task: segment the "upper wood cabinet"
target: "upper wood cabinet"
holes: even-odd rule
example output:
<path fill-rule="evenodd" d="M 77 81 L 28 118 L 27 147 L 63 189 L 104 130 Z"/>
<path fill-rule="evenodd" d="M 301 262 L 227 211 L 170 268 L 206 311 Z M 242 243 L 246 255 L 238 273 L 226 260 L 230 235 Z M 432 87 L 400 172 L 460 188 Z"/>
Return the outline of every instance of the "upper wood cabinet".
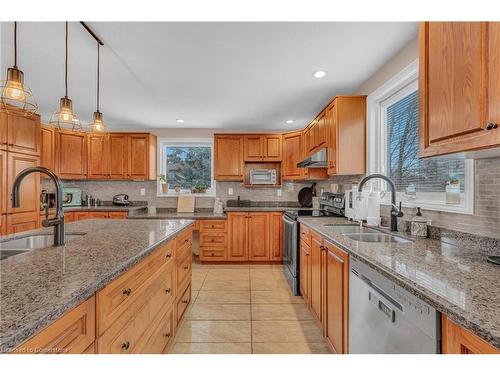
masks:
<path fill-rule="evenodd" d="M 221 181 L 243 181 L 244 177 L 244 161 L 243 154 L 244 144 L 243 135 L 219 134 L 214 135 L 214 171 L 215 179 Z"/>
<path fill-rule="evenodd" d="M 500 59 L 500 23 L 472 22 L 425 22 L 420 24 L 419 37 L 420 52 L 419 63 L 420 125 L 419 129 L 420 147 L 420 156 L 425 157 L 479 150 L 500 145 Z"/>
<path fill-rule="evenodd" d="M 282 157 L 282 138 L 281 134 L 266 134 L 262 135 L 256 134 L 244 135 L 244 161 L 254 162 L 257 161 L 281 161 Z"/>
<path fill-rule="evenodd" d="M 366 96 L 337 96 L 331 104 L 327 107 L 326 114 L 326 124 L 329 137 L 329 165 L 328 170 L 329 174 L 342 174 L 349 175 L 364 174 L 366 170 Z"/>
<path fill-rule="evenodd" d="M 7 152 L 0 150 L 0 215 L 7 214 L 7 196 L 11 194 L 7 192 Z"/>
<path fill-rule="evenodd" d="M 109 144 L 107 135 L 89 135 L 87 139 L 88 150 L 87 154 L 88 156 L 88 173 L 87 177 L 90 179 L 105 179 L 109 178 L 110 169 L 109 166 Z"/>
<path fill-rule="evenodd" d="M 302 131 L 294 131 L 296 132 L 285 133 L 283 136 L 283 151 L 282 172 L 284 180 L 299 180 L 303 175 L 303 168 L 298 168 L 296 164 L 303 159 L 303 140 Z"/>
<path fill-rule="evenodd" d="M 32 173 L 24 178 L 21 183 L 19 191 L 20 193 L 20 206 L 16 208 L 12 207 L 12 198 L 8 199 L 7 206 L 8 213 L 27 213 L 34 214 L 38 218 L 39 214 L 40 200 L 40 188 L 39 190 L 40 180 L 38 173 Z M 11 196 L 12 189 L 15 178 L 20 172 L 27 168 L 39 166 L 40 158 L 35 156 L 17 153 L 7 153 L 7 196 Z"/>
<path fill-rule="evenodd" d="M 140 134 L 130 133 L 128 136 L 128 177 L 131 179 L 143 180 L 150 179 L 152 180 L 157 178 L 156 167 L 156 159 L 157 155 L 156 136 L 149 134 Z"/>
<path fill-rule="evenodd" d="M 87 179 L 87 137 L 85 133 L 62 130 L 56 130 L 56 172 L 61 179 Z"/>
<path fill-rule="evenodd" d="M 494 347 L 485 341 L 464 328 L 459 326 L 451 321 L 448 317 L 442 314 L 442 354 L 500 354 L 500 350 Z"/>
<path fill-rule="evenodd" d="M 128 173 L 128 138 L 127 134 L 117 133 L 109 133 L 109 175 L 110 179 L 127 179 Z"/>
<path fill-rule="evenodd" d="M 46 125 L 42 125 L 41 130 L 41 156 L 40 165 L 50 170 L 55 171 L 56 156 L 55 153 L 55 131 L 53 127 Z"/>
<path fill-rule="evenodd" d="M 40 143 L 41 131 L 40 119 L 39 115 L 34 114 L 28 117 L 24 116 L 18 109 L 8 109 L 0 108 L 0 148 L 8 151 L 33 155 L 40 156 L 41 142 Z"/>

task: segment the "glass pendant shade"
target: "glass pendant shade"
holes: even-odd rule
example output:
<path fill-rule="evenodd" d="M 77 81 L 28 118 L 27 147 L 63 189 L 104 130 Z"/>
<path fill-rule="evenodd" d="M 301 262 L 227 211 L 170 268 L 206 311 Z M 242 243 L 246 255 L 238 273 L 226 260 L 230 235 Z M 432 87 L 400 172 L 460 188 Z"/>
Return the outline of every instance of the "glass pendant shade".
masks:
<path fill-rule="evenodd" d="M 51 117 L 49 123 L 53 126 L 59 129 L 66 130 L 78 131 L 82 131 L 83 128 L 77 115 L 73 112 L 71 99 L 66 96 L 60 99 L 60 105 L 59 110 L 54 112 Z"/>
<path fill-rule="evenodd" d="M 95 111 L 93 115 L 93 120 L 91 124 L 89 126 L 89 133 L 93 134 L 98 135 L 106 134 L 108 130 L 106 125 L 103 120 L 103 116 L 101 112 L 97 111 Z"/>

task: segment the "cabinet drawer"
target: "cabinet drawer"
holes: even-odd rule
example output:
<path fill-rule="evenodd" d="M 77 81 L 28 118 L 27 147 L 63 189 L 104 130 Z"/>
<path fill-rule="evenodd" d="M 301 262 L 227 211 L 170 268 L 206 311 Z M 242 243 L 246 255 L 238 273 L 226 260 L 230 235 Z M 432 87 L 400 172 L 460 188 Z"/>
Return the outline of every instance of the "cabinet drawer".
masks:
<path fill-rule="evenodd" d="M 93 296 L 68 312 L 49 326 L 15 349 L 15 353 L 38 354 L 60 354 L 64 353 L 69 354 L 77 354 L 84 353 L 89 346 L 95 341 L 95 297 Z"/>
<path fill-rule="evenodd" d="M 192 254 L 192 246 L 191 242 L 188 242 L 188 243 L 181 247 L 182 248 L 177 249 L 175 257 L 177 263 L 182 262 L 188 255 Z"/>
<path fill-rule="evenodd" d="M 91 219 L 105 219 L 109 218 L 109 214 L 106 210 L 105 212 L 93 211 L 94 212 L 89 212 L 88 216 L 90 220 Z"/>
<path fill-rule="evenodd" d="M 200 235 L 200 246 L 216 246 L 220 247 L 222 246 L 226 246 L 226 234 L 224 233 L 205 233 L 201 232 Z"/>
<path fill-rule="evenodd" d="M 222 261 L 226 260 L 226 248 L 224 247 L 200 247 L 200 259 L 203 261 Z"/>
<path fill-rule="evenodd" d="M 227 220 L 201 220 L 200 223 L 200 232 L 226 232 L 227 228 L 226 224 Z"/>
<path fill-rule="evenodd" d="M 114 211 L 109 212 L 109 218 L 116 219 L 123 219 L 128 217 L 128 212 L 124 211 Z"/>
<path fill-rule="evenodd" d="M 147 286 L 130 305 L 109 327 L 99 338 L 98 351 L 100 353 L 120 354 L 121 353 L 140 353 L 145 346 L 150 337 L 150 331 L 155 324 L 156 317 L 163 311 L 173 305 L 174 299 L 173 289 L 174 277 L 174 265 L 172 261 L 160 268 L 151 278 Z"/>
<path fill-rule="evenodd" d="M 179 299 L 177 303 L 177 324 L 181 321 L 186 310 L 191 300 L 191 285 L 189 282 L 189 284 L 182 295 Z"/>
<path fill-rule="evenodd" d="M 190 229 L 188 229 L 179 234 L 175 239 L 176 247 L 176 249 L 178 249 L 185 245 L 189 243 L 192 243 L 192 230 Z"/>
<path fill-rule="evenodd" d="M 299 226 L 300 230 L 300 239 L 310 246 L 311 244 L 311 229 L 303 225 L 301 225 Z"/>
<path fill-rule="evenodd" d="M 166 313 L 161 312 L 155 322 L 155 325 L 144 347 L 140 351 L 141 353 L 146 354 L 160 354 L 164 352 L 167 347 L 171 342 L 174 336 L 175 321 L 174 312 L 174 306 L 170 306 Z"/>
<path fill-rule="evenodd" d="M 99 319 L 98 331 L 100 335 L 133 303 L 146 287 L 147 282 L 150 277 L 165 264 L 173 260 L 173 240 L 158 249 L 152 254 L 131 269 L 120 276 L 97 293 L 97 312 Z"/>
<path fill-rule="evenodd" d="M 180 262 L 177 263 L 177 270 L 176 291 L 178 291 L 191 276 L 192 256 L 191 254 L 185 258 Z"/>

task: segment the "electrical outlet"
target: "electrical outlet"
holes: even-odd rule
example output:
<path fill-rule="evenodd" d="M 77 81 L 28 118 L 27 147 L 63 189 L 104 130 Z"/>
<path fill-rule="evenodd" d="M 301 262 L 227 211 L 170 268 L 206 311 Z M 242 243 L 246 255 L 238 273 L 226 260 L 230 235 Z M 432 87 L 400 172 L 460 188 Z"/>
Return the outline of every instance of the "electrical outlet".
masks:
<path fill-rule="evenodd" d="M 228 188 L 228 195 L 232 196 L 233 194 L 233 188 Z"/>
<path fill-rule="evenodd" d="M 140 190 L 140 194 L 141 196 L 145 196 L 146 194 L 146 189 L 145 188 L 141 188 Z"/>
<path fill-rule="evenodd" d="M 277 189 L 276 192 L 277 196 L 280 197 L 282 196 L 282 189 Z"/>

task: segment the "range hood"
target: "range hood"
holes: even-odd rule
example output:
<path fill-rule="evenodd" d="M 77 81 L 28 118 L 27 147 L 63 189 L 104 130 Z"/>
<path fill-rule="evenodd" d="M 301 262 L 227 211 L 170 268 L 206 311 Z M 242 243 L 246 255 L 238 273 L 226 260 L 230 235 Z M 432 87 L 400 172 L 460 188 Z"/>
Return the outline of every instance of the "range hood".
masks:
<path fill-rule="evenodd" d="M 297 167 L 302 168 L 327 168 L 328 166 L 328 157 L 327 148 L 325 147 L 316 152 L 305 159 L 298 163 L 297 162 Z"/>

